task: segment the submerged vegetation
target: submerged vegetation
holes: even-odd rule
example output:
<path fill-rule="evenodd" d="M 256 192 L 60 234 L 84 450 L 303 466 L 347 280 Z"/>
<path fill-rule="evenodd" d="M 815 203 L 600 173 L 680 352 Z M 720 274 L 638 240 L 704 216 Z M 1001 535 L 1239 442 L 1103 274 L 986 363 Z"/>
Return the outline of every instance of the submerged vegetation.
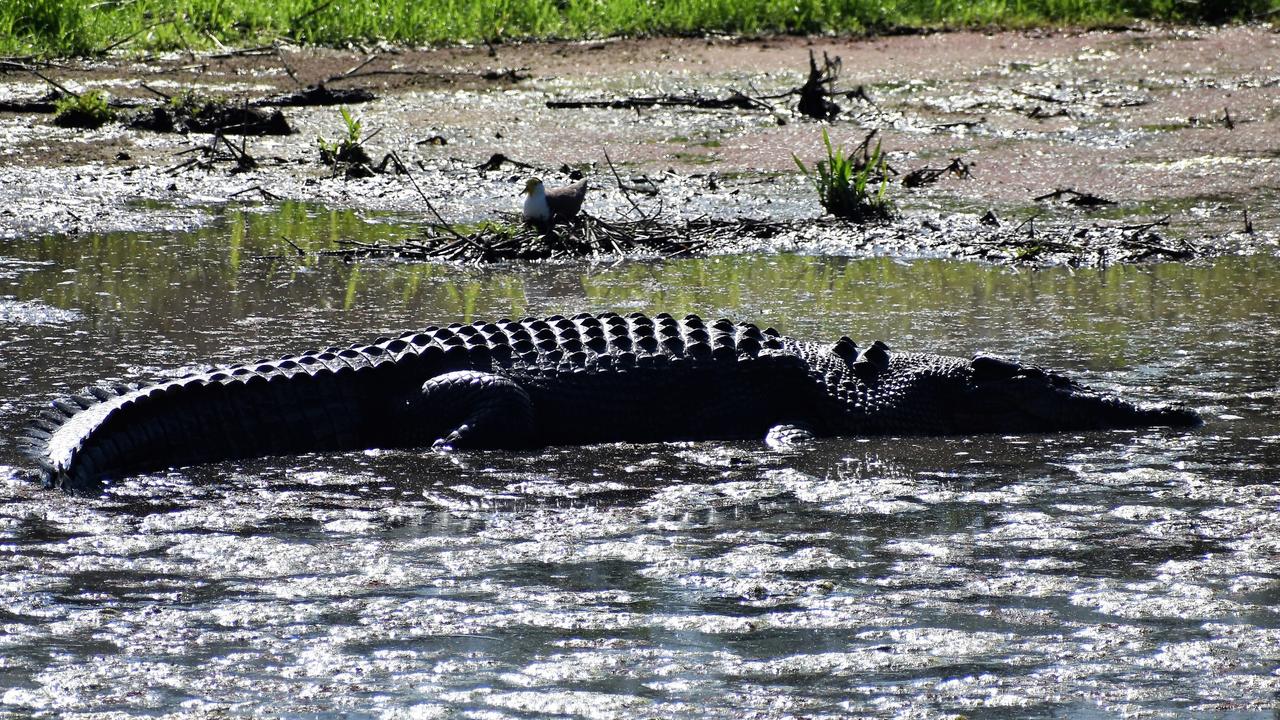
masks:
<path fill-rule="evenodd" d="M 507 39 L 718 32 L 737 33 L 881 32 L 912 28 L 1003 26 L 1015 27 L 1048 24 L 1105 25 L 1139 19 L 1193 22 L 1217 22 L 1275 17 L 1280 0 L 886 0 L 726 0 L 701 4 L 679 0 L 478 0 L 462 3 L 451 0 L 279 0 L 270 4 L 249 0 L 134 0 L 130 2 L 100 2 L 96 0 L 6 0 L 0 3 L 0 53 L 35 53 L 45 55 L 85 55 L 121 48 L 136 49 L 204 48 L 286 38 L 294 42 L 325 45 L 378 40 L 411 44 L 468 41 L 498 42 Z"/>

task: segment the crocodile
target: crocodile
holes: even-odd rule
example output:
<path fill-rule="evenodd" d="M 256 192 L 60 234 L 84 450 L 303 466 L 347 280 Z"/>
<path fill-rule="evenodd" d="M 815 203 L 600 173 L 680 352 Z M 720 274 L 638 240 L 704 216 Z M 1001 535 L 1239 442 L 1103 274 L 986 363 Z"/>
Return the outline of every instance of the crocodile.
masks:
<path fill-rule="evenodd" d="M 1180 407 L 1140 405 L 1083 386 L 1055 372 L 986 353 L 966 358 L 893 351 L 879 340 L 862 347 L 846 336 L 826 343 L 797 340 L 746 322 L 608 312 L 431 327 L 364 344 L 308 352 L 271 361 L 222 367 L 148 385 L 104 384 L 53 402 L 33 422 L 21 442 L 48 486 L 87 491 L 115 478 L 175 467 L 264 456 L 377 448 L 514 449 L 598 443 L 763 438 L 776 445 L 795 445 L 816 436 L 1020 433 L 1162 426 L 1189 427 L 1201 422 L 1194 412 Z"/>

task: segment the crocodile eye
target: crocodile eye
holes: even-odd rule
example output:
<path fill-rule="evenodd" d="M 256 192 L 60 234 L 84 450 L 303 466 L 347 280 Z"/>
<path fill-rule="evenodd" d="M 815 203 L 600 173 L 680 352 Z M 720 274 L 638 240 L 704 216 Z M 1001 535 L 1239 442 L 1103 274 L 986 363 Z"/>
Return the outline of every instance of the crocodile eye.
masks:
<path fill-rule="evenodd" d="M 1020 375 L 1030 379 L 1041 380 L 1046 379 L 1046 373 L 1041 368 L 1033 366 L 1026 366 L 1021 368 Z"/>
<path fill-rule="evenodd" d="M 970 364 L 974 379 L 979 382 L 1009 379 L 1024 369 L 1018 362 L 995 356 L 978 354 L 974 356 Z"/>

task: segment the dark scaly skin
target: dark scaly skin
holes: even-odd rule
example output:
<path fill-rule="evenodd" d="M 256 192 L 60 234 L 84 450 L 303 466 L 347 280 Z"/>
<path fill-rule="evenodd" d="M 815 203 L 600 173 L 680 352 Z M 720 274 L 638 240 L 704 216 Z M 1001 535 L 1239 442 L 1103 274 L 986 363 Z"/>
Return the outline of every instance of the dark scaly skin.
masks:
<path fill-rule="evenodd" d="M 543 445 L 771 437 L 780 442 L 825 435 L 1014 433 L 1199 424 L 1196 414 L 1179 408 L 1144 408 L 1082 387 L 1059 375 L 998 358 L 979 356 L 971 360 L 937 355 L 890 352 L 882 342 L 861 349 L 847 338 L 826 344 L 798 341 L 749 324 L 685 317 L 602 314 L 427 328 L 395 339 L 204 372 L 146 387 L 92 388 L 84 395 L 57 402 L 34 423 L 26 444 L 49 486 L 93 490 L 105 479 L 171 467 L 222 460 L 323 451 L 422 446 L 523 448 Z"/>

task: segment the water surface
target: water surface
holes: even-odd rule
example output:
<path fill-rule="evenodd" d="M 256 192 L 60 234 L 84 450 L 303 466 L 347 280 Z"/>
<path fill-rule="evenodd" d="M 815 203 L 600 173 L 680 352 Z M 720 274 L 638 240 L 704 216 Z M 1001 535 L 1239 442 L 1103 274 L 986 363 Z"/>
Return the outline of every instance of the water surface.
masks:
<path fill-rule="evenodd" d="M 1211 264 L 1029 272 L 947 261 L 770 256 L 486 270 L 296 257 L 284 237 L 310 250 L 336 246 L 337 239 L 393 239 L 412 232 L 397 221 L 289 205 L 277 211 L 234 207 L 196 235 L 108 235 L 14 241 L 0 249 L 0 717 L 207 714 L 247 717 L 952 717 L 1274 717 L 1280 656 L 1277 361 L 1280 262 L 1272 258 L 1223 258 Z M 206 363 L 266 357 L 458 320 L 608 310 L 703 314 L 753 320 L 803 338 L 885 339 L 892 347 L 966 355 L 982 349 L 1022 357 L 1129 395 L 1189 403 L 1208 418 L 1204 429 L 947 439 L 828 439 L 800 453 L 772 453 L 751 442 L 554 448 L 538 453 L 368 452 L 227 463 L 132 478 L 91 499 L 42 490 L 23 475 L 12 437 L 34 408 L 96 379 L 157 378 Z"/>

